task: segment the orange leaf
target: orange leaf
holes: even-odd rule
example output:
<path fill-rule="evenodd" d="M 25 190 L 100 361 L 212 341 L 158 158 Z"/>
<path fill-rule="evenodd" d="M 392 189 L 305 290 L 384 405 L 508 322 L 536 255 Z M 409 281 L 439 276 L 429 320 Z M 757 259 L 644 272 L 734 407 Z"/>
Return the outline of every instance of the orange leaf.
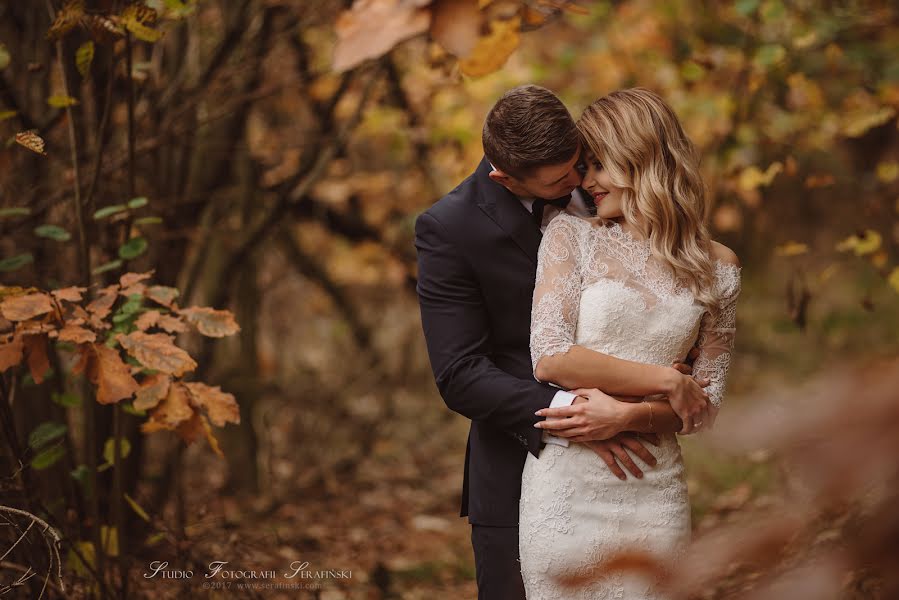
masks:
<path fill-rule="evenodd" d="M 78 348 L 79 356 L 77 362 L 71 367 L 71 374 L 76 375 L 85 372 L 90 362 L 93 352 L 92 348 L 90 344 L 81 344 Z"/>
<path fill-rule="evenodd" d="M 166 314 L 162 314 L 159 319 L 158 326 L 171 333 L 178 332 L 184 332 L 189 330 L 188 326 L 180 319 L 176 317 Z"/>
<path fill-rule="evenodd" d="M 140 387 L 136 393 L 136 397 L 133 405 L 135 409 L 142 410 L 147 410 L 156 407 L 160 400 L 167 396 L 171 380 L 170 376 L 160 373 L 149 376 L 141 382 Z"/>
<path fill-rule="evenodd" d="M 184 384 L 189 390 L 196 405 L 205 408 L 212 423 L 220 427 L 224 427 L 226 422 L 238 424 L 240 420 L 239 408 L 234 396 L 230 393 L 222 392 L 219 386 L 212 387 L 200 382 L 189 382 Z"/>
<path fill-rule="evenodd" d="M 24 350 L 27 356 L 27 363 L 33 379 L 37 384 L 41 384 L 44 380 L 46 374 L 50 367 L 49 359 L 47 353 L 47 335 L 23 335 Z"/>
<path fill-rule="evenodd" d="M 344 11 L 339 17 L 335 26 L 337 37 L 333 58 L 333 67 L 337 72 L 351 69 L 366 60 L 382 56 L 400 42 L 404 40 L 427 31 L 431 20 L 430 12 L 416 3 L 402 0 L 356 0 L 351 9 Z"/>
<path fill-rule="evenodd" d="M 46 155 L 45 149 L 45 142 L 40 136 L 35 133 L 35 129 L 27 131 L 16 133 L 15 138 L 15 142 L 34 152 L 42 155 Z"/>
<path fill-rule="evenodd" d="M 435 0 L 432 6 L 432 18 L 430 32 L 433 39 L 449 52 L 458 57 L 466 57 L 471 53 L 478 41 L 482 17 L 477 0 Z"/>
<path fill-rule="evenodd" d="M 122 289 L 121 294 L 126 297 L 132 294 L 144 294 L 147 287 L 142 284 L 138 285 L 141 281 L 151 278 L 155 270 L 152 270 L 141 274 L 130 272 L 125 274 L 120 277 L 119 283 Z"/>
<path fill-rule="evenodd" d="M 71 323 L 67 323 L 59 332 L 58 339 L 61 341 L 68 341 L 78 343 L 92 342 L 96 341 L 96 334 L 90 330 Z"/>
<path fill-rule="evenodd" d="M 495 20 L 490 23 L 490 34 L 480 38 L 476 46 L 469 56 L 459 62 L 461 72 L 471 77 L 480 77 L 496 71 L 501 68 L 518 46 L 520 41 L 520 16 L 507 20 Z"/>
<path fill-rule="evenodd" d="M 42 293 L 34 293 L 19 296 L 7 297 L 0 305 L 0 310 L 5 318 L 11 321 L 24 321 L 45 313 L 51 312 L 53 308 L 50 297 L 46 294 Z"/>
<path fill-rule="evenodd" d="M 51 41 L 55 41 L 61 38 L 78 24 L 83 16 L 85 11 L 84 0 L 70 0 L 56 13 L 55 18 L 46 35 L 47 39 Z"/>
<path fill-rule="evenodd" d="M 111 309 L 117 298 L 117 294 L 119 286 L 114 284 L 102 289 L 98 292 L 97 297 L 86 306 L 87 311 L 94 314 L 99 319 L 103 319 L 111 313 Z"/>
<path fill-rule="evenodd" d="M 172 309 L 173 301 L 178 297 L 179 292 L 176 288 L 156 285 L 147 289 L 146 296 L 157 303 Z"/>
<path fill-rule="evenodd" d="M 174 345 L 171 336 L 163 333 L 149 334 L 139 331 L 135 331 L 126 336 L 120 333 L 115 337 L 132 357 L 136 358 L 145 367 L 180 377 L 185 373 L 195 369 L 197 364 L 186 351 Z"/>
<path fill-rule="evenodd" d="M 130 373 L 129 367 L 122 359 L 118 351 L 103 344 L 95 343 L 91 345 L 94 354 L 88 365 L 87 371 L 89 379 L 98 386 L 97 391 L 97 401 L 102 404 L 112 404 L 131 397 L 140 387 Z"/>
<path fill-rule="evenodd" d="M 169 387 L 167 394 L 154 410 L 149 420 L 141 428 L 146 432 L 155 431 L 161 429 L 174 429 L 179 425 L 193 416 L 194 410 L 190 405 L 187 391 L 182 383 L 174 382 Z"/>
<path fill-rule="evenodd" d="M 82 287 L 69 287 L 67 288 L 53 290 L 50 292 L 52 296 L 58 300 L 64 300 L 70 302 L 80 302 L 83 298 L 82 293 L 88 288 Z"/>
<path fill-rule="evenodd" d="M 186 318 L 188 322 L 195 326 L 201 334 L 211 337 L 222 337 L 235 334 L 241 329 L 236 322 L 232 313 L 226 310 L 218 310 L 208 307 L 188 307 L 190 308 L 180 309 L 176 312 Z"/>
<path fill-rule="evenodd" d="M 0 372 L 4 372 L 10 368 L 19 365 L 23 358 L 23 337 L 19 334 L 15 332 L 10 340 L 0 344 Z"/>
<path fill-rule="evenodd" d="M 139 330 L 144 331 L 157 324 L 161 313 L 156 310 L 145 311 L 135 322 L 135 325 Z"/>

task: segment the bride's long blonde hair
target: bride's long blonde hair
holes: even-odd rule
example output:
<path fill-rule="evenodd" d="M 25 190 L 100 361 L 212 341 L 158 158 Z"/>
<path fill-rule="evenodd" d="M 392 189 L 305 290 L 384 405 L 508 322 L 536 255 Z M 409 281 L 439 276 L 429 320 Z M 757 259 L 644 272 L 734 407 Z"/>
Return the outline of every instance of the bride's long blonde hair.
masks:
<path fill-rule="evenodd" d="M 709 208 L 699 168 L 699 157 L 692 143 L 686 135 L 674 112 L 657 94 L 642 88 L 633 88 L 614 92 L 593 102 L 583 113 L 577 123 L 584 147 L 591 152 L 607 171 L 613 185 L 622 190 L 622 211 L 626 220 L 639 229 L 649 241 L 653 254 L 672 269 L 675 277 L 685 283 L 699 302 L 713 310 L 718 300 L 714 292 L 715 267 L 710 256 L 711 240 L 707 226 Z"/>

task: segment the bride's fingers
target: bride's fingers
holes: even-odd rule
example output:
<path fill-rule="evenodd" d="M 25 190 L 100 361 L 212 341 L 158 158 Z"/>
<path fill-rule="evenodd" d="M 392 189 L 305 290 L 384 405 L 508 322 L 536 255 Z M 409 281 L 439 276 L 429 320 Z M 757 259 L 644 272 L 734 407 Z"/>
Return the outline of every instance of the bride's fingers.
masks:
<path fill-rule="evenodd" d="M 559 431 L 582 426 L 583 424 L 580 419 L 568 418 L 553 418 L 551 417 L 544 421 L 540 421 L 534 424 L 535 428 L 554 431 Z"/>

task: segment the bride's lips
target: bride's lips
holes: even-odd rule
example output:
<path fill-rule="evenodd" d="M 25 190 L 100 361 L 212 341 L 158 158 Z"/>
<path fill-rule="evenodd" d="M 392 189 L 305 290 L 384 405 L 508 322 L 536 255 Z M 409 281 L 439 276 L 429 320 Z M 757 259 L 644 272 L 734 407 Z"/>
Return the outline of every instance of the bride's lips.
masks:
<path fill-rule="evenodd" d="M 599 202 L 608 195 L 608 192 L 600 192 L 596 193 L 593 193 L 594 200 L 595 204 Z"/>

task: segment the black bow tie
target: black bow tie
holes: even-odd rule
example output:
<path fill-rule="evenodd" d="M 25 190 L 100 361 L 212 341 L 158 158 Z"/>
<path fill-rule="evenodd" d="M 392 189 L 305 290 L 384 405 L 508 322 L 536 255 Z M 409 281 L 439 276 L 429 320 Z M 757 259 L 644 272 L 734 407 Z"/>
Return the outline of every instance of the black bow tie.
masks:
<path fill-rule="evenodd" d="M 563 210 L 564 210 L 571 200 L 571 195 L 569 195 L 551 200 L 547 200 L 539 198 L 534 200 L 532 207 L 532 215 L 535 223 L 539 230 L 542 226 L 544 210 L 546 206 L 551 205 Z"/>

